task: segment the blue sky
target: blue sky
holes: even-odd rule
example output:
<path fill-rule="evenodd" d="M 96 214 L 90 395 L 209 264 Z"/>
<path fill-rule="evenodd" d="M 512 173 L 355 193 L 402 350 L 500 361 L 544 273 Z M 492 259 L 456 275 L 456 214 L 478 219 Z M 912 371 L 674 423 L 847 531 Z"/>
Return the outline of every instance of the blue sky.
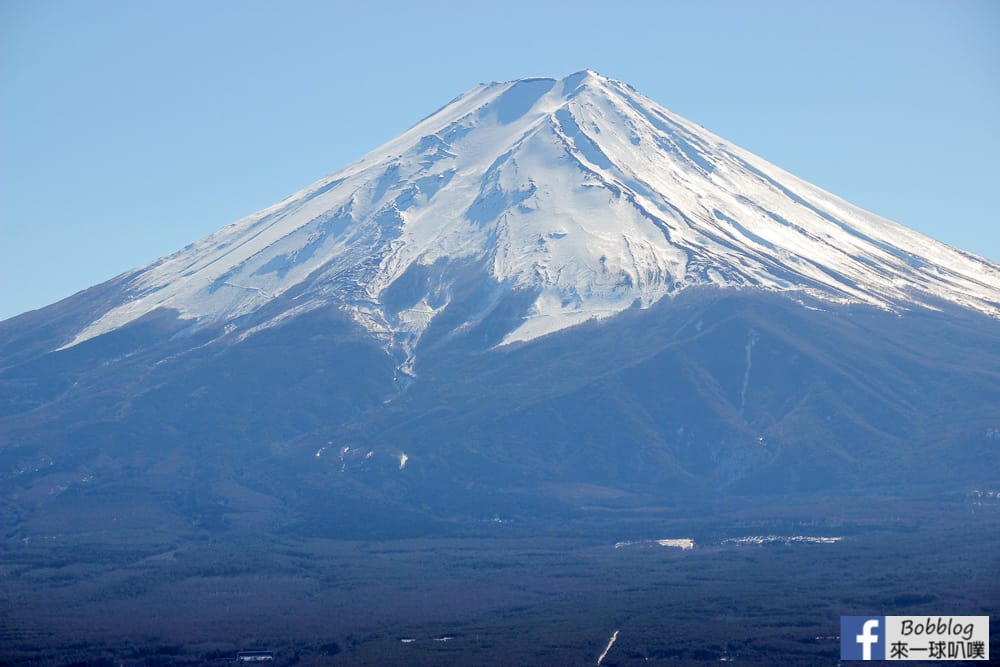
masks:
<path fill-rule="evenodd" d="M 171 252 L 244 215 L 264 207 L 355 160 L 477 83 L 536 75 L 563 76 L 586 67 L 629 83 L 651 99 L 833 193 L 948 243 L 1000 262 L 1000 220 L 993 205 L 1000 188 L 1000 2 L 964 0 L 613 2 L 335 2 L 226 0 L 112 1 L 0 0 L 0 319 L 37 308 Z"/>

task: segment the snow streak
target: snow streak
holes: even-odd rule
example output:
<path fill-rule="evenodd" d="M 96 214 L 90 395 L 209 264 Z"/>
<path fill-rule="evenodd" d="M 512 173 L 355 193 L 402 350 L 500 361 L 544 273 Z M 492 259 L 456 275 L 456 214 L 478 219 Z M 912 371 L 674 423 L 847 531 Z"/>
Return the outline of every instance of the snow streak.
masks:
<path fill-rule="evenodd" d="M 600 666 L 603 661 L 612 647 L 616 641 L 619 635 L 619 630 L 615 630 L 611 637 L 609 642 L 604 650 L 598 659 L 596 665 Z"/>
<path fill-rule="evenodd" d="M 759 339 L 759 335 L 756 330 L 751 328 L 748 333 L 748 339 L 745 347 L 746 361 L 746 366 L 740 396 L 740 408 L 739 412 L 742 418 L 744 416 L 746 401 L 746 393 L 748 388 L 752 363 L 752 352 L 753 348 Z"/>

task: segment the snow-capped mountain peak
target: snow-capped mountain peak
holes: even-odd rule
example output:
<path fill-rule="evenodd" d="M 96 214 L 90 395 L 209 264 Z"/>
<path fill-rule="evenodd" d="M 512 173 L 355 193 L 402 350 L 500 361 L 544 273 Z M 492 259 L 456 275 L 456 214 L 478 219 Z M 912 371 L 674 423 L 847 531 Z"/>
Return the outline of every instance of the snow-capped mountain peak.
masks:
<path fill-rule="evenodd" d="M 176 253 L 130 273 L 125 294 L 80 331 L 67 347 L 111 331 L 158 309 L 172 309 L 195 325 L 226 324 L 243 336 L 312 309 L 333 303 L 405 355 L 404 371 L 411 365 L 414 346 L 433 320 L 450 306 L 458 285 L 476 279 L 492 286 L 480 306 L 468 309 L 456 329 L 470 326 L 509 294 L 525 294 L 525 306 L 501 342 L 529 340 L 595 318 L 605 318 L 632 307 L 646 307 L 690 285 L 712 285 L 800 292 L 833 302 L 869 304 L 888 309 L 919 307 L 941 300 L 1000 316 L 1000 267 L 863 210 L 797 178 L 655 104 L 627 85 L 585 69 L 562 79 L 534 78 L 482 85 L 457 98 L 367 156 L 268 209 L 239 220 Z M 268 316 L 244 324 L 268 304 Z"/>

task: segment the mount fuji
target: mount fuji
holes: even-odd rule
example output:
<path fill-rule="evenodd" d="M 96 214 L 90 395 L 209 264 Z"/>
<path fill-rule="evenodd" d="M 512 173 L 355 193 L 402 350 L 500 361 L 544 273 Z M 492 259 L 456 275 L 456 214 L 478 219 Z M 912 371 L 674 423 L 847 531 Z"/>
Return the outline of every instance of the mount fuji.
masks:
<path fill-rule="evenodd" d="M 585 70 L 561 80 L 531 79 L 482 86 L 460 97 L 356 163 L 316 183 L 275 206 L 241 220 L 175 254 L 124 276 L 124 289 L 66 344 L 71 346 L 116 329 L 160 309 L 171 309 L 194 326 L 229 325 L 243 337 L 315 308 L 338 304 L 367 330 L 409 354 L 436 316 L 448 308 L 458 275 L 467 281 L 469 269 L 497 287 L 477 309 L 480 316 L 511 292 L 529 293 L 522 317 L 499 342 L 528 341 L 590 319 L 604 319 L 631 307 L 645 308 L 690 286 L 746 287 L 811 295 L 835 303 L 864 303 L 887 309 L 917 307 L 942 299 L 995 316 L 1000 315 L 1000 267 L 951 248 L 853 206 L 798 179 L 660 107 L 624 84 Z M 283 303 L 250 327 L 239 326 L 278 299 Z M 475 324 L 474 316 L 456 329 Z"/>
<path fill-rule="evenodd" d="M 1000 266 L 869 213 L 794 176 L 652 102 L 626 84 L 584 70 L 562 79 L 536 78 L 481 85 L 449 103 L 358 162 L 169 256 L 42 309 L 0 323 L 0 475 L 8 502 L 7 536 L 31 533 L 33 523 L 108 488 L 129 488 L 181 521 L 279 520 L 312 531 L 410 530 L 451 516 L 527 515 L 608 504 L 632 505 L 721 494 L 852 493 L 861 488 L 962 490 L 967 483 L 995 481 L 1000 443 Z M 254 509 L 235 509 L 238 489 L 254 489 Z"/>

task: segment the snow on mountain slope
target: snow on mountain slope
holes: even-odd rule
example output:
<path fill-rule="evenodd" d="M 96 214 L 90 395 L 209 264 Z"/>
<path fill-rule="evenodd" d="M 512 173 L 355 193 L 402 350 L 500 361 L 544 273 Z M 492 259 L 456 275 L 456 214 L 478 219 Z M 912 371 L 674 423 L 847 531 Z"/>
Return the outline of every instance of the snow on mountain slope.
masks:
<path fill-rule="evenodd" d="M 645 307 L 687 286 L 708 284 L 799 291 L 830 301 L 902 309 L 944 300 L 1000 317 L 1000 267 L 863 210 L 797 178 L 651 102 L 627 85 L 585 70 L 560 80 L 537 78 L 483 85 L 461 96 L 361 160 L 265 210 L 234 223 L 176 253 L 132 272 L 124 298 L 80 331 L 67 347 L 118 328 L 158 308 L 173 309 L 196 324 L 228 323 L 238 330 L 238 319 L 282 298 L 282 308 L 257 329 L 332 302 L 343 307 L 363 326 L 409 354 L 431 320 L 448 306 L 458 274 L 447 267 L 474 266 L 504 291 L 525 290 L 535 298 L 525 318 L 506 335 L 504 342 L 529 340 L 593 318 L 603 318 L 634 306 Z M 392 309 L 383 302 L 383 293 L 414 267 L 439 267 L 409 296 L 407 307 Z"/>

